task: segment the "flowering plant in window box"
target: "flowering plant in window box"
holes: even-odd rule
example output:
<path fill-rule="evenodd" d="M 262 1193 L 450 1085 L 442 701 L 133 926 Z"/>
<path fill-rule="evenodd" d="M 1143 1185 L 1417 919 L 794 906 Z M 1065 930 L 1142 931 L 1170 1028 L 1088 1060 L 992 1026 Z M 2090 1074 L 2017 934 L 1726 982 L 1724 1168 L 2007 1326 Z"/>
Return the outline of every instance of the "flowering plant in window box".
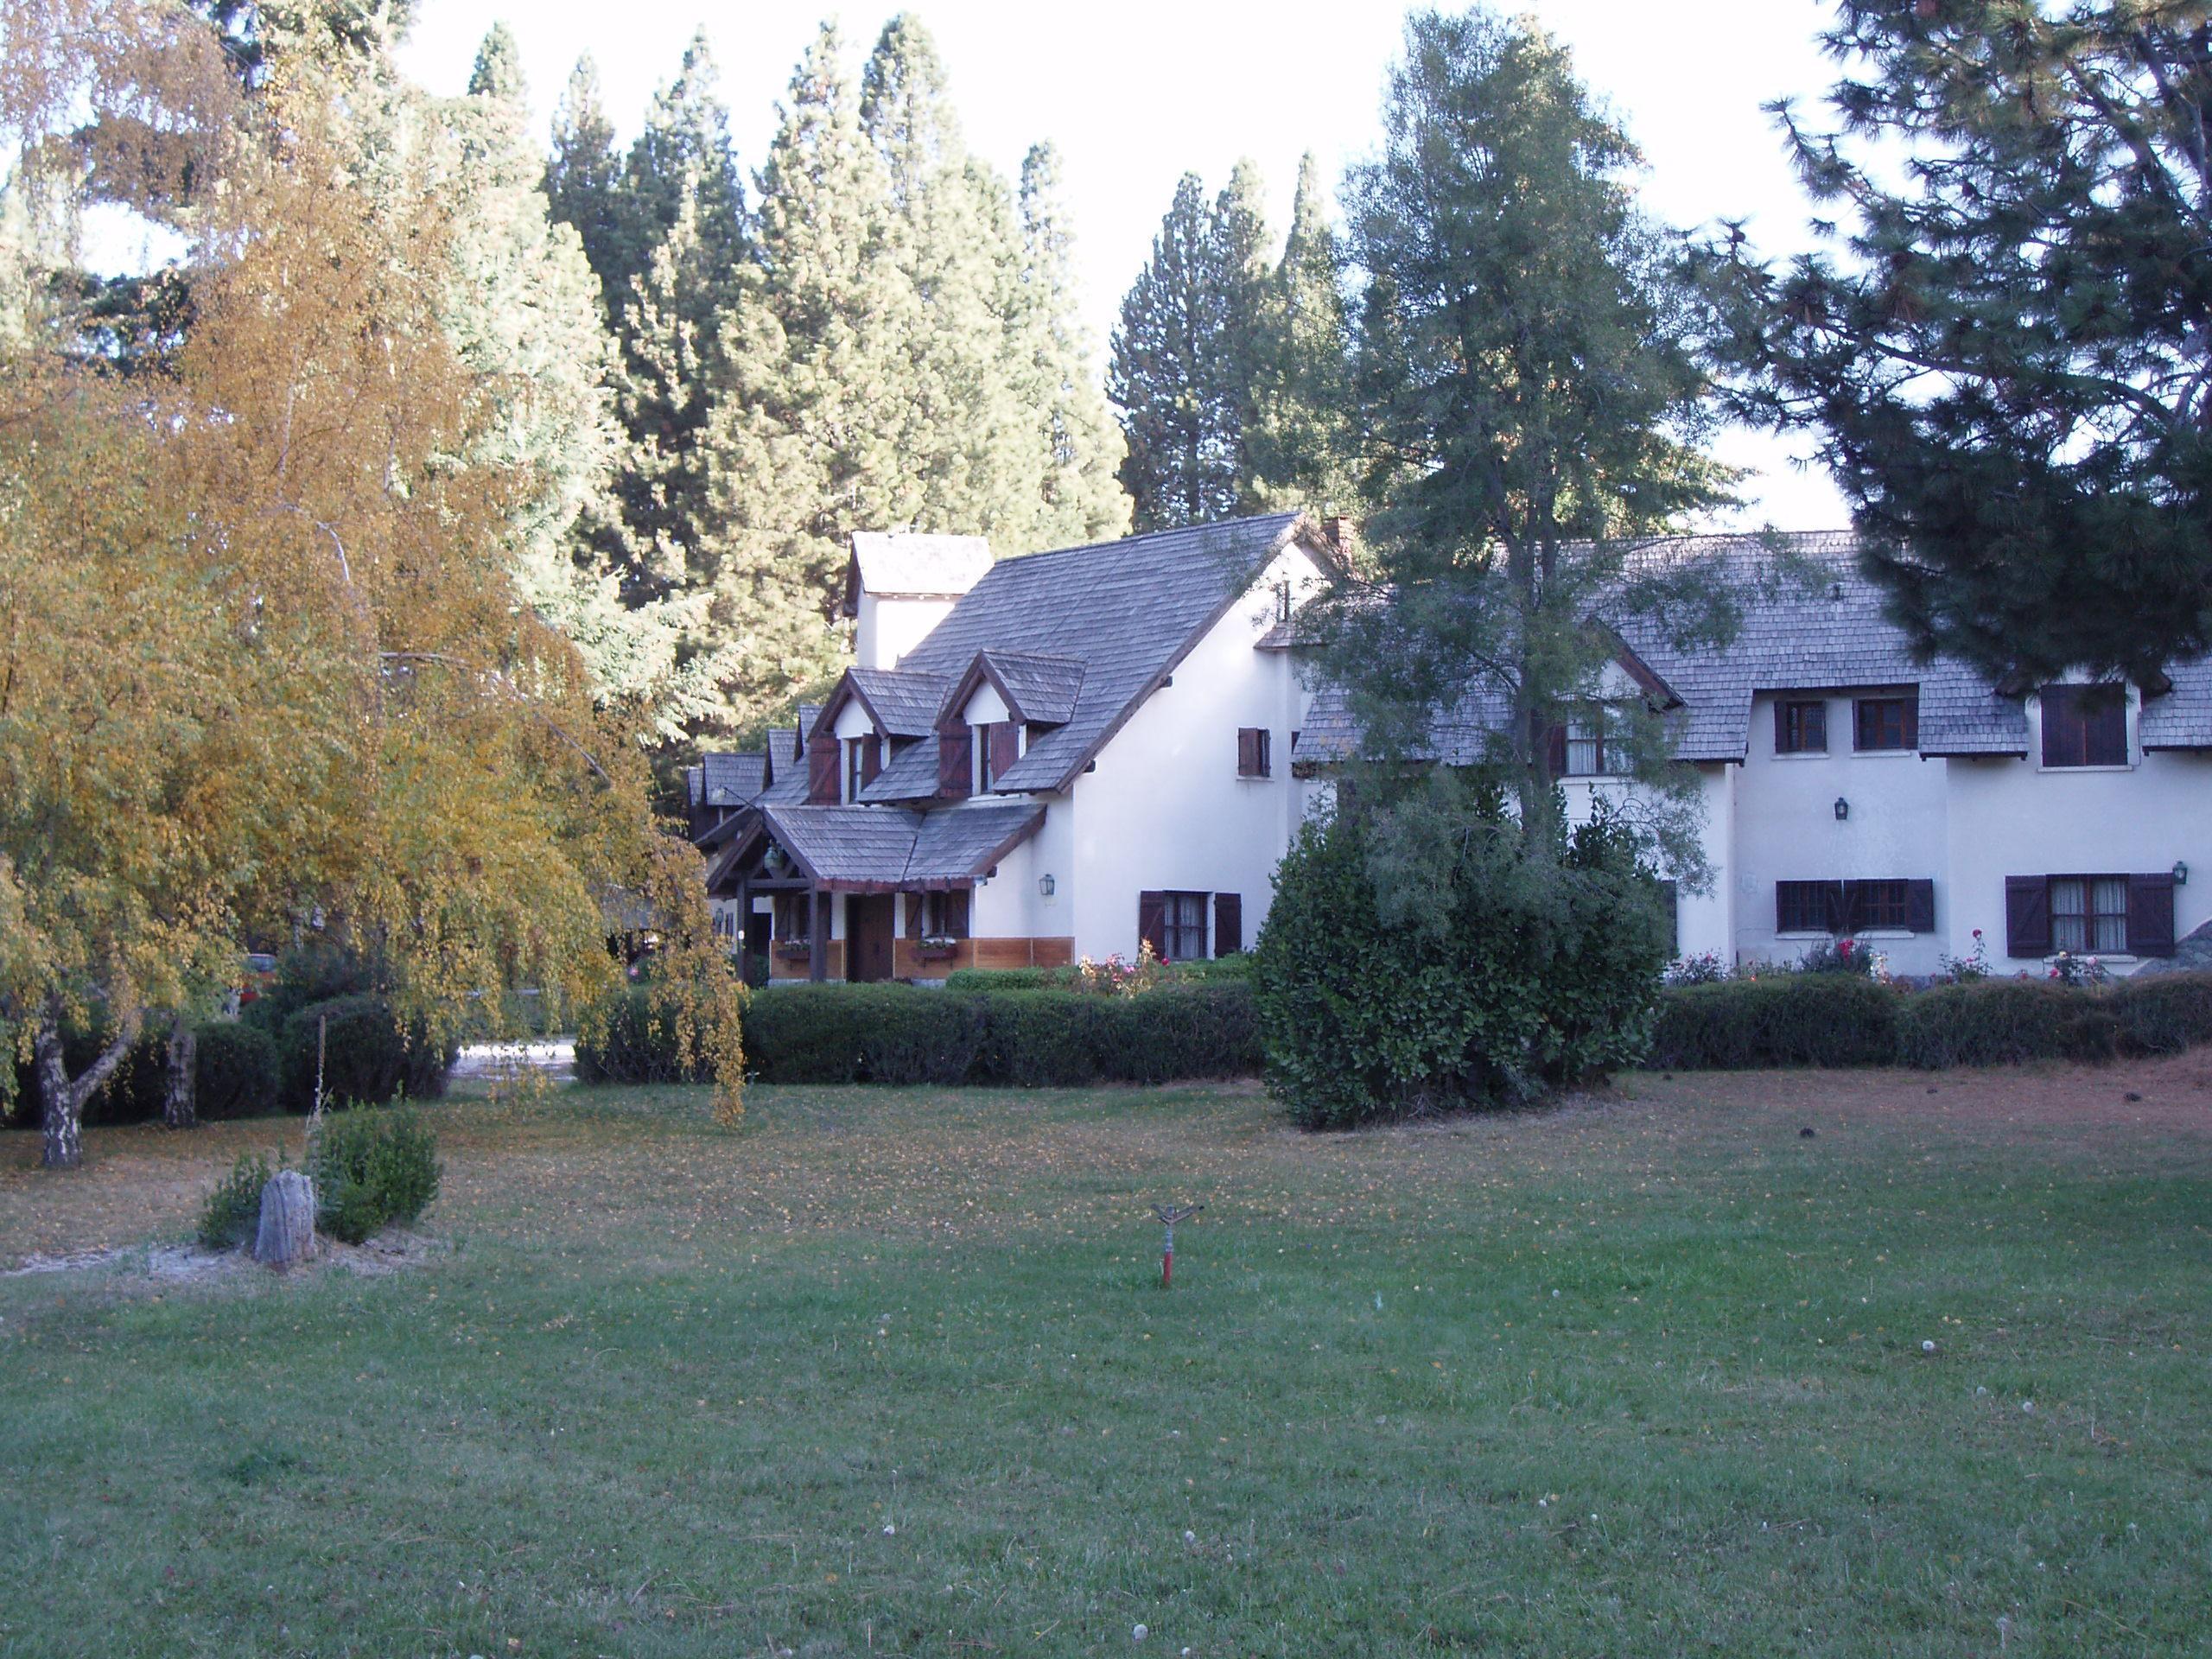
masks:
<path fill-rule="evenodd" d="M 2105 984 L 2109 977 L 2108 971 L 2095 955 L 2079 955 L 2062 950 L 2050 960 L 2047 969 L 2047 978 L 2069 987 L 2085 988 Z"/>
<path fill-rule="evenodd" d="M 810 958 L 811 952 L 810 942 L 804 939 L 785 939 L 774 941 L 774 951 L 778 957 L 785 960 L 798 960 Z"/>
<path fill-rule="evenodd" d="M 950 935 L 925 935 L 917 941 L 917 954 L 919 959 L 930 961 L 948 960 L 957 955 L 959 941 Z"/>

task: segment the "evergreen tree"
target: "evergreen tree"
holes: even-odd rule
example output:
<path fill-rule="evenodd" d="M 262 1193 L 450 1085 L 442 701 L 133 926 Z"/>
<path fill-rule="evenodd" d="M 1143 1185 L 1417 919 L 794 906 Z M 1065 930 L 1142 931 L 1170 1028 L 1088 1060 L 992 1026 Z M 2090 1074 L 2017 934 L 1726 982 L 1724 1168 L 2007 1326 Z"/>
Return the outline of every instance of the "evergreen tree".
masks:
<path fill-rule="evenodd" d="M 695 35 L 683 54 L 678 77 L 656 92 L 640 133 L 625 162 L 622 188 L 626 233 L 621 244 L 626 268 L 620 272 L 626 299 L 628 283 L 649 267 L 654 251 L 673 229 L 690 195 L 708 270 L 729 274 L 717 277 L 714 308 L 721 310 L 734 290 L 734 273 L 746 257 L 745 211 L 742 186 L 728 130 L 728 114 L 718 94 L 719 76 L 703 28 Z"/>
<path fill-rule="evenodd" d="M 1256 164 L 1247 158 L 1234 165 L 1229 183 L 1216 200 L 1211 232 L 1212 247 L 1209 265 L 1218 290 L 1216 309 L 1221 330 L 1209 395 L 1214 408 L 1211 419 L 1222 449 L 1232 458 L 1236 492 L 1231 512 L 1251 512 L 1260 505 L 1252 442 L 1256 423 L 1256 400 L 1273 355 L 1273 279 L 1265 207 L 1265 187 Z"/>
<path fill-rule="evenodd" d="M 1071 253 L 1071 239 L 1061 200 L 1058 157 L 1050 144 L 1038 144 L 1026 156 L 1020 182 L 1020 207 L 1025 261 L 1020 316 L 1026 346 L 1020 403 L 1029 414 L 1043 461 L 1036 522 L 1025 540 L 1037 547 L 1063 546 L 1118 536 L 1128 527 L 1130 504 L 1116 477 L 1124 444 L 1094 377 L 1090 345 L 1081 325 Z"/>
<path fill-rule="evenodd" d="M 713 504 L 715 649 L 710 668 L 724 699 L 717 723 L 732 728 L 760 717 L 828 672 L 836 658 L 832 596 L 853 531 L 917 522 L 927 507 L 899 445 L 906 428 L 911 289 L 895 257 L 894 208 L 882 159 L 863 130 L 834 27 L 824 24 L 797 70 L 759 184 L 758 262 L 743 270 L 744 293 L 724 324 L 708 435 Z"/>
<path fill-rule="evenodd" d="M 1342 256 L 1326 213 L 1316 161 L 1310 152 L 1301 161 L 1289 234 L 1267 295 L 1246 443 L 1259 502 L 1267 506 L 1346 512 L 1356 505 L 1357 493 L 1346 313 L 1342 282 Z"/>
<path fill-rule="evenodd" d="M 505 21 L 494 22 L 480 48 L 467 89 L 469 95 L 501 99 L 519 108 L 526 106 L 527 96 L 521 65 L 519 44 Z"/>
<path fill-rule="evenodd" d="M 634 264 L 625 243 L 626 230 L 620 185 L 622 166 L 615 148 L 613 126 L 603 111 L 595 63 L 588 54 L 576 63 L 554 117 L 551 152 L 543 183 L 554 222 L 574 226 L 601 289 L 603 307 L 609 318 L 616 315 Z"/>
<path fill-rule="evenodd" d="M 1198 175 L 1185 174 L 1154 242 L 1151 257 L 1124 299 L 1111 346 L 1107 392 L 1120 410 L 1128 448 L 1119 475 L 1132 501 L 1134 528 L 1140 532 L 1221 518 L 1233 512 L 1237 499 L 1237 455 L 1220 429 L 1219 366 L 1226 328 L 1214 264 L 1217 245 Z"/>
<path fill-rule="evenodd" d="M 1837 131 L 1816 131 L 1777 105 L 1802 177 L 1817 200 L 1840 204 L 1856 223 L 1827 231 L 1834 248 L 1777 270 L 1753 257 L 1738 233 L 1712 261 L 1716 285 L 1733 315 L 1723 354 L 1749 373 L 1748 407 L 1778 423 L 1816 430 L 1901 620 L 1923 650 L 1957 652 L 2010 685 L 2029 686 L 2070 667 L 2122 672 L 2156 691 L 2164 663 L 2212 649 L 2212 221 L 2204 111 L 2212 104 L 2212 4 L 2204 0 L 2088 0 L 2060 8 L 2014 0 L 1842 0 L 1825 46 L 1861 69 L 1830 93 Z"/>
<path fill-rule="evenodd" d="M 1361 389 L 1376 448 L 1372 586 L 1350 585 L 1336 605 L 1330 667 L 1347 687 L 1374 757 L 1389 762 L 1424 752 L 1435 710 L 1477 703 L 1503 714 L 1476 777 L 1481 788 L 1510 792 L 1525 855 L 1539 868 L 1557 855 L 1559 810 L 1548 736 L 1574 704 L 1593 699 L 1618 645 L 1599 612 L 1658 598 L 1628 563 L 1621 538 L 1663 531 L 1719 496 L 1716 471 L 1694 445 L 1705 414 L 1705 384 L 1681 336 L 1681 294 L 1628 184 L 1638 156 L 1626 135 L 1593 106 L 1562 48 L 1536 28 L 1477 10 L 1461 16 L 1415 13 L 1389 86 L 1382 152 L 1349 178 L 1351 250 L 1367 278 L 1357 340 Z M 1442 879 L 1422 859 L 1448 856 L 1469 808 L 1442 777 L 1415 785 L 1382 840 L 1401 897 Z M 1694 886 L 1694 803 L 1648 710 L 1616 710 L 1638 773 L 1677 810 L 1663 844 Z M 1726 633 L 1729 596 L 1661 577 L 1684 638 Z"/>

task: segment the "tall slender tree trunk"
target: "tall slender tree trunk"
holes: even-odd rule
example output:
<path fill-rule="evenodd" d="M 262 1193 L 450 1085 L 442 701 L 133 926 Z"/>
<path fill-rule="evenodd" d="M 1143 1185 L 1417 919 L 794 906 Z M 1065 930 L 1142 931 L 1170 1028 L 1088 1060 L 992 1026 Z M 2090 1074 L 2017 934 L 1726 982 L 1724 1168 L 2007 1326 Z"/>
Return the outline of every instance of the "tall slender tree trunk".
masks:
<path fill-rule="evenodd" d="M 167 1127 L 176 1129 L 196 1128 L 196 1034 L 185 1014 L 180 1011 L 173 1016 L 167 1045 L 167 1064 L 163 1102 L 163 1120 Z"/>

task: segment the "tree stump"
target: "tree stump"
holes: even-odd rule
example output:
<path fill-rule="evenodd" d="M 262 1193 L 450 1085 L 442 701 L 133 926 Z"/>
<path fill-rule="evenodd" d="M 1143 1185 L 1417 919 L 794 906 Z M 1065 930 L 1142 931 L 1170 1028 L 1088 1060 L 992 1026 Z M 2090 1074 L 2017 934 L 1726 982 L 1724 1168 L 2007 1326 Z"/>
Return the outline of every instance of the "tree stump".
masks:
<path fill-rule="evenodd" d="M 311 1257 L 315 1252 L 315 1198 L 312 1182 L 301 1172 L 285 1169 L 271 1178 L 263 1189 L 257 1232 L 253 1252 L 256 1260 L 274 1268 L 285 1268 Z"/>

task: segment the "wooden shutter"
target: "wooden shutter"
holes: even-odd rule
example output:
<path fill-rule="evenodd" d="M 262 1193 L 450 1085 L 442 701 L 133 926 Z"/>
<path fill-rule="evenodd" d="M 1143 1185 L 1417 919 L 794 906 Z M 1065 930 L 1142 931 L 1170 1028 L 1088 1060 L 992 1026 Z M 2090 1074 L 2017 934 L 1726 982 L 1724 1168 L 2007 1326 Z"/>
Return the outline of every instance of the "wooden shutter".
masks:
<path fill-rule="evenodd" d="M 882 767 L 882 747 L 883 740 L 880 734 L 871 733 L 863 741 L 861 783 L 863 788 L 873 782 L 880 773 Z"/>
<path fill-rule="evenodd" d="M 1241 894 L 1223 892 L 1215 896 L 1214 955 L 1226 957 L 1243 950 L 1242 912 Z"/>
<path fill-rule="evenodd" d="M 1858 884 L 1847 881 L 1825 883 L 1825 903 L 1830 932 L 1839 938 L 1849 938 L 1856 933 L 1859 923 Z"/>
<path fill-rule="evenodd" d="M 1257 764 L 1255 775 L 1264 778 L 1271 776 L 1271 730 L 1268 728 L 1255 728 Z"/>
<path fill-rule="evenodd" d="M 947 893 L 944 906 L 944 918 L 947 936 L 958 940 L 969 938 L 970 923 L 970 893 L 964 889 L 955 889 Z"/>
<path fill-rule="evenodd" d="M 938 796 L 946 798 L 964 798 L 971 793 L 972 738 L 969 729 L 964 726 L 939 731 Z"/>
<path fill-rule="evenodd" d="M 1018 744 L 1018 728 L 1014 722 L 1009 721 L 992 723 L 988 728 L 989 779 L 995 785 L 1019 760 Z"/>
<path fill-rule="evenodd" d="M 1790 741 L 1789 721 L 1791 705 L 1787 700 L 1778 700 L 1774 706 L 1775 726 L 1774 739 L 1774 749 L 1777 753 L 1792 753 L 1795 747 Z"/>
<path fill-rule="evenodd" d="M 1547 760 L 1548 771 L 1553 779 L 1562 778 L 1567 774 L 1567 734 L 1564 723 L 1552 726 L 1547 735 Z"/>
<path fill-rule="evenodd" d="M 1164 892 L 1147 891 L 1140 893 L 1138 924 L 1141 943 L 1150 943 L 1154 957 L 1163 958 L 1166 955 L 1166 933 L 1165 917 L 1166 897 Z"/>
<path fill-rule="evenodd" d="M 2131 954 L 2142 957 L 2171 957 L 2176 953 L 2175 880 L 2171 873 L 2134 874 L 2128 877 L 2127 947 Z"/>
<path fill-rule="evenodd" d="M 907 892 L 903 896 L 905 912 L 906 936 L 910 941 L 918 941 L 923 936 L 923 923 L 927 895 L 921 892 Z"/>
<path fill-rule="evenodd" d="M 2008 876 L 2005 880 L 2007 933 L 2006 956 L 2017 958 L 2038 957 L 2050 954 L 2051 936 L 2049 879 L 2045 876 Z"/>
<path fill-rule="evenodd" d="M 812 738 L 808 744 L 809 773 L 808 801 L 811 804 L 836 804 L 840 792 L 839 762 L 839 743 L 835 736 L 824 734 Z"/>
<path fill-rule="evenodd" d="M 1679 903 L 1679 887 L 1675 880 L 1667 879 L 1656 883 L 1666 930 L 1668 957 L 1671 960 L 1680 957 Z"/>
<path fill-rule="evenodd" d="M 1910 880 L 1906 882 L 1906 927 L 1916 934 L 1934 932 L 1936 925 L 1935 884 L 1931 880 Z"/>
<path fill-rule="evenodd" d="M 1238 777 L 1252 777 L 1259 774 L 1257 728 L 1242 728 L 1237 730 L 1237 756 L 1236 769 Z"/>

